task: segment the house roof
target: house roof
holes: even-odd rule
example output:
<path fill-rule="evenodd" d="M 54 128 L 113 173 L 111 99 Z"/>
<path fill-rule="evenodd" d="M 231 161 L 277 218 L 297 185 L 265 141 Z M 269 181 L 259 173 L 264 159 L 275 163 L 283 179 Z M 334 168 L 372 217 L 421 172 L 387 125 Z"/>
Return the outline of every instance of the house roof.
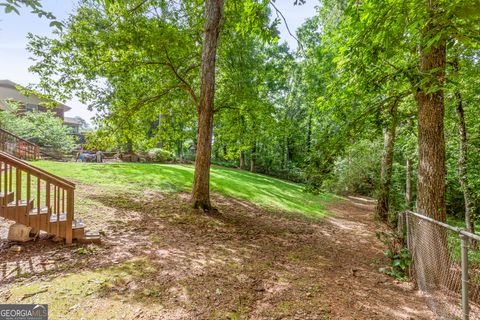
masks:
<path fill-rule="evenodd" d="M 0 109 L 5 110 L 6 107 L 5 100 L 13 100 L 19 102 L 23 104 L 29 104 L 38 105 L 42 102 L 47 102 L 47 100 L 41 98 L 34 94 L 31 94 L 27 96 L 20 92 L 17 88 L 18 84 L 15 83 L 9 80 L 0 80 Z M 71 108 L 59 102 L 55 108 L 62 108 L 65 112 L 71 110 Z"/>
<path fill-rule="evenodd" d="M 64 123 L 67 125 L 72 126 L 76 126 L 80 127 L 82 125 L 82 121 L 80 119 L 76 118 L 68 117 L 64 117 Z"/>

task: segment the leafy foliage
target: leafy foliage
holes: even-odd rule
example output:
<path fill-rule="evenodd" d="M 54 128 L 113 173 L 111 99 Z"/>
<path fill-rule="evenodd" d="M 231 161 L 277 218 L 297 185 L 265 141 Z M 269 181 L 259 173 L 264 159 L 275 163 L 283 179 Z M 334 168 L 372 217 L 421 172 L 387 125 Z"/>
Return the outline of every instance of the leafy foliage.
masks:
<path fill-rule="evenodd" d="M 408 249 L 403 246 L 403 238 L 396 234 L 388 234 L 381 232 L 377 232 L 377 237 L 388 246 L 384 253 L 390 260 L 390 266 L 380 268 L 379 271 L 395 278 L 398 280 L 404 281 L 408 280 L 408 271 L 410 266 L 412 262 L 412 258 L 410 253 Z"/>
<path fill-rule="evenodd" d="M 443 93 L 445 102 L 447 210 L 450 215 L 463 216 L 463 193 L 458 181 L 458 126 L 454 111 L 459 92 L 464 106 L 469 143 L 468 179 L 477 217 L 480 213 L 479 140 L 480 124 L 476 116 L 479 98 L 479 1 L 435 1 L 435 11 L 433 16 L 422 0 L 321 1 L 315 16 L 305 22 L 296 32 L 302 48 L 295 52 L 280 42 L 277 27 L 281 21 L 275 15 L 274 0 L 226 1 L 216 69 L 215 120 L 213 136 L 213 161 L 305 183 L 307 190 L 316 193 L 326 189 L 341 193 L 359 193 L 371 196 L 378 195 L 384 132 L 392 123 L 396 123 L 389 207 L 392 214 L 405 208 L 406 160 L 414 163 L 413 186 L 416 182 L 418 106 L 416 92 Z M 29 49 L 34 61 L 31 70 L 41 77 L 40 87 L 57 99 L 77 95 L 97 113 L 97 132 L 88 134 L 88 146 L 105 150 L 145 152 L 155 147 L 174 154 L 176 158 L 194 160 L 197 134 L 197 111 L 200 82 L 201 47 L 204 18 L 202 1 L 105 1 L 83 0 L 53 39 L 29 35 Z M 436 77 L 438 70 L 419 72 L 421 52 L 427 52 L 443 41 L 447 44 L 447 65 L 444 77 Z M 431 22 L 438 27 L 428 31 L 424 26 Z M 398 110 L 394 120 L 391 111 L 394 104 Z M 292 5 L 301 5 L 305 1 L 291 1 Z M 459 62 L 455 71 L 452 65 L 455 59 Z"/>
<path fill-rule="evenodd" d="M 59 31 L 64 25 L 59 21 L 57 21 L 55 16 L 50 12 L 43 10 L 40 0 L 5 0 L 0 2 L 0 7 L 3 7 L 6 14 L 11 13 L 16 13 L 17 15 L 21 14 L 19 10 L 22 6 L 31 9 L 31 13 L 36 15 L 40 18 L 45 18 L 51 20 L 50 25 L 52 27 L 56 27 Z"/>
<path fill-rule="evenodd" d="M 344 156 L 337 158 L 334 164 L 330 179 L 325 181 L 324 187 L 336 193 L 343 194 L 359 194 L 375 196 L 379 181 L 380 161 L 382 150 L 381 142 L 377 140 L 373 142 L 362 140 L 346 149 Z"/>
<path fill-rule="evenodd" d="M 0 127 L 36 144 L 42 147 L 47 148 L 55 153 L 62 154 L 71 152 L 75 147 L 75 139 L 69 133 L 69 129 L 63 125 L 63 121 L 51 112 L 29 112 L 19 116 L 16 108 L 12 107 L 11 109 L 0 113 Z"/>
<path fill-rule="evenodd" d="M 148 151 L 148 157 L 154 162 L 159 162 L 174 161 L 176 156 L 172 153 L 166 150 L 159 148 L 153 148 Z"/>
<path fill-rule="evenodd" d="M 411 264 L 411 255 L 407 248 L 401 248 L 398 252 L 394 252 L 389 249 L 384 252 L 391 261 L 391 266 L 379 269 L 379 271 L 395 278 L 403 281 L 408 280 L 408 276 L 407 272 L 409 267 Z"/>

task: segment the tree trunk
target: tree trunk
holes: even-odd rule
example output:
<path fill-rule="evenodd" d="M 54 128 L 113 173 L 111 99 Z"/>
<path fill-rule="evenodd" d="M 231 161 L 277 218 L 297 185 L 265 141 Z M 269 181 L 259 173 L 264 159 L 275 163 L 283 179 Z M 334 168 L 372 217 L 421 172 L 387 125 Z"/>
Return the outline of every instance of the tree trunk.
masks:
<path fill-rule="evenodd" d="M 255 142 L 252 148 L 251 158 L 251 162 L 250 171 L 252 172 L 256 172 L 256 162 L 257 158 L 256 151 L 256 142 Z"/>
<path fill-rule="evenodd" d="M 420 55 L 420 74 L 432 76 L 426 86 L 419 87 L 416 94 L 416 98 L 418 110 L 418 141 L 419 153 L 417 195 L 417 211 L 440 221 L 446 221 L 445 194 L 445 150 L 444 127 L 444 89 L 438 89 L 433 92 L 427 90 L 436 87 L 443 87 L 445 80 L 446 53 L 445 40 L 440 40 L 428 48 L 422 48 Z M 432 37 L 432 32 L 436 27 L 432 22 L 435 10 L 433 2 L 428 2 L 431 18 L 424 31 L 424 44 Z"/>
<path fill-rule="evenodd" d="M 456 113 L 458 118 L 459 126 L 459 135 L 460 145 L 458 165 L 459 182 L 464 196 L 465 208 L 465 221 L 466 227 L 468 231 L 474 233 L 474 225 L 472 217 L 473 209 L 473 204 L 471 198 L 471 191 L 469 187 L 468 179 L 467 174 L 467 147 L 468 143 L 467 136 L 465 120 L 462 97 L 461 93 L 458 89 L 455 93 L 456 101 Z M 458 71 L 458 62 L 456 62 L 456 71 Z"/>
<path fill-rule="evenodd" d="M 194 208 L 199 208 L 204 210 L 208 210 L 212 209 L 209 193 L 209 188 L 210 166 L 212 143 L 214 105 L 215 83 L 215 70 L 217 47 L 220 30 L 220 25 L 223 13 L 224 0 L 205 0 L 205 19 L 204 34 L 202 54 L 200 99 L 197 111 L 199 116 L 198 125 L 197 152 L 196 152 L 194 181 L 192 195 L 192 204 Z"/>
<path fill-rule="evenodd" d="M 406 161 L 406 190 L 405 197 L 407 210 L 411 210 L 412 208 L 412 193 L 413 195 L 412 188 L 412 163 L 411 159 L 408 158 Z"/>
<path fill-rule="evenodd" d="M 425 215 L 442 222 L 446 222 L 445 187 L 445 150 L 444 127 L 444 92 L 446 57 L 446 41 L 442 37 L 432 44 L 431 41 L 440 27 L 434 23 L 438 20 L 437 12 L 441 12 L 438 1 L 430 0 L 425 2 L 429 14 L 428 21 L 422 31 L 422 43 L 420 51 L 419 72 L 423 79 L 422 84 L 418 86 L 415 96 L 418 110 L 418 171 L 416 204 L 418 213 Z M 441 227 L 431 224 L 422 224 L 416 230 L 413 236 L 413 241 L 424 247 L 425 251 L 420 253 L 416 258 L 417 273 L 421 273 L 423 282 L 418 284 L 423 291 L 427 288 L 435 288 L 442 284 L 445 279 L 441 276 L 448 274 L 446 268 L 449 260 L 446 233 Z"/>
<path fill-rule="evenodd" d="M 307 151 L 309 152 L 311 151 L 312 137 L 312 116 L 309 112 L 308 120 L 307 137 Z"/>
<path fill-rule="evenodd" d="M 394 150 L 397 122 L 397 112 L 399 101 L 397 98 L 391 106 L 390 114 L 391 118 L 390 123 L 384 134 L 384 147 L 381 165 L 380 182 L 380 186 L 377 199 L 376 214 L 379 219 L 383 221 L 388 221 L 389 201 L 392 178 L 392 170 Z"/>
<path fill-rule="evenodd" d="M 240 169 L 244 170 L 246 166 L 245 157 L 245 152 L 243 151 L 241 151 L 240 156 Z"/>
<path fill-rule="evenodd" d="M 131 139 L 129 138 L 127 138 L 126 148 L 126 152 L 130 154 L 134 153 L 133 152 L 133 143 Z"/>

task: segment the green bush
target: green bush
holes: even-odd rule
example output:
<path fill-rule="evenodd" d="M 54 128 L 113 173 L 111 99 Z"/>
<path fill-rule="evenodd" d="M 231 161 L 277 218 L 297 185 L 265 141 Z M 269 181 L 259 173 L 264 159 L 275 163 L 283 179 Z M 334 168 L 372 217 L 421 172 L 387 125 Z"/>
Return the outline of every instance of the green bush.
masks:
<path fill-rule="evenodd" d="M 377 232 L 376 235 L 378 239 L 388 246 L 388 249 L 384 251 L 385 255 L 389 258 L 390 264 L 385 267 L 379 268 L 379 272 L 386 274 L 395 278 L 401 281 L 408 281 L 408 271 L 410 266 L 412 262 L 412 257 L 410 252 L 405 246 L 403 236 L 395 233 L 389 234 L 382 232 Z"/>
<path fill-rule="evenodd" d="M 177 160 L 175 154 L 167 150 L 160 148 L 152 148 L 147 152 L 147 156 L 149 160 L 149 161 L 156 162 L 161 162 L 173 161 Z"/>
<path fill-rule="evenodd" d="M 37 144 L 44 149 L 48 149 L 53 153 L 61 155 L 70 153 L 75 147 L 75 138 L 69 133 L 69 129 L 64 125 L 62 119 L 58 118 L 53 112 L 29 112 L 18 116 L 16 107 L 12 106 L 9 110 L 0 113 L 0 128 L 7 130 L 25 139 Z"/>
<path fill-rule="evenodd" d="M 363 140 L 349 146 L 346 151 L 344 156 L 336 159 L 333 170 L 330 174 L 329 178 L 324 180 L 323 185 L 326 189 L 338 194 L 357 194 L 370 196 L 374 196 L 379 182 L 379 177 L 381 157 L 383 145 L 381 141 L 373 141 Z"/>

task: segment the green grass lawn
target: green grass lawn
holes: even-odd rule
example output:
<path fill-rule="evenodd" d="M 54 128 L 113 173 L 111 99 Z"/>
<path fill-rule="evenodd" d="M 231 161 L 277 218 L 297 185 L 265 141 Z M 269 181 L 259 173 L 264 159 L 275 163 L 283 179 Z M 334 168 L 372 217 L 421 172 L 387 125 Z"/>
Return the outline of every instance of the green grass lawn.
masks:
<path fill-rule="evenodd" d="M 55 174 L 68 179 L 85 184 L 93 184 L 115 189 L 143 191 L 141 190 L 151 190 L 167 192 L 182 192 L 191 190 L 193 177 L 193 167 L 188 165 L 121 163 L 109 164 L 99 164 L 41 161 L 32 164 Z M 290 212 L 297 212 L 314 217 L 324 217 L 327 213 L 323 206 L 327 202 L 333 200 L 334 196 L 330 194 L 323 194 L 315 195 L 305 192 L 302 185 L 281 180 L 258 174 L 233 169 L 214 167 L 211 171 L 211 188 L 212 192 L 235 198 L 249 201 L 262 207 Z"/>

